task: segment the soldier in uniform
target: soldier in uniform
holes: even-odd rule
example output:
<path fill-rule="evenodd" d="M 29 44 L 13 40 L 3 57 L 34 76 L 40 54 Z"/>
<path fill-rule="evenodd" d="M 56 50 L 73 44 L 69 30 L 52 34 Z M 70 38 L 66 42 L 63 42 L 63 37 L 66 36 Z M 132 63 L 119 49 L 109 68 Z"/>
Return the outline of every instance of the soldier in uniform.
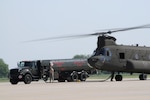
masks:
<path fill-rule="evenodd" d="M 53 66 L 53 62 L 50 61 L 50 82 L 53 82 L 54 80 L 54 71 Z"/>

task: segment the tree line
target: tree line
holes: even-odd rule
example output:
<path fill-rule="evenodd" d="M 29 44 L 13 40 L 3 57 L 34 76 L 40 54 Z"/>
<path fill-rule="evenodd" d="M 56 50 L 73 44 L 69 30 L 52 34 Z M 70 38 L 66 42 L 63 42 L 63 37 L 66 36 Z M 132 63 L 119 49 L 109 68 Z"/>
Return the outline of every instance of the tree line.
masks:
<path fill-rule="evenodd" d="M 4 59 L 0 59 L 0 78 L 2 78 L 7 77 L 9 72 L 8 65 L 9 64 L 7 64 L 2 60 Z"/>

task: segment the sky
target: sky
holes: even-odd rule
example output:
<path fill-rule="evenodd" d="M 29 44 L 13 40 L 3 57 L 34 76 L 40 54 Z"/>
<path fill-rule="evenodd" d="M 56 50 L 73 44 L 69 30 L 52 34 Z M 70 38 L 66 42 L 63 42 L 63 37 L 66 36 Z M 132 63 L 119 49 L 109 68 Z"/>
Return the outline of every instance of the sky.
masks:
<path fill-rule="evenodd" d="M 73 35 L 84 34 L 88 34 L 100 31 L 104 29 L 123 28 L 141 25 L 150 24 L 150 14 L 149 12 L 150 8 L 149 3 L 150 5 L 150 0 L 0 0 L 0 56 L 9 66 L 9 68 L 13 68 L 17 67 L 17 62 L 22 60 L 53 59 L 67 59 L 72 57 L 77 54 L 83 54 L 87 55 L 92 53 L 96 47 L 97 40 L 97 36 L 90 37 L 84 38 L 73 39 L 54 41 L 44 41 L 23 43 L 23 41 L 52 37 L 59 36 Z M 132 45 L 138 44 L 142 46 L 147 45 L 145 46 L 150 46 L 150 39 L 149 41 L 150 33 L 150 29 L 145 29 L 143 30 L 138 30 L 122 32 L 115 33 L 111 35 L 117 38 L 117 44 Z"/>

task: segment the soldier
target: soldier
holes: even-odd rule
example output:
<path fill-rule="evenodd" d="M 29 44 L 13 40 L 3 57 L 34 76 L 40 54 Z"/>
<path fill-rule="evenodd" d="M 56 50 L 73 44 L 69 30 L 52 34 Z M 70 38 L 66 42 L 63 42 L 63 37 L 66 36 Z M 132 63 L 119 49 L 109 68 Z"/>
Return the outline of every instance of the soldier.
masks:
<path fill-rule="evenodd" d="M 54 80 L 54 71 L 53 66 L 53 62 L 50 61 L 50 82 L 53 82 Z"/>
<path fill-rule="evenodd" d="M 111 79 L 111 81 L 113 81 L 114 75 L 116 73 L 112 72 Z"/>

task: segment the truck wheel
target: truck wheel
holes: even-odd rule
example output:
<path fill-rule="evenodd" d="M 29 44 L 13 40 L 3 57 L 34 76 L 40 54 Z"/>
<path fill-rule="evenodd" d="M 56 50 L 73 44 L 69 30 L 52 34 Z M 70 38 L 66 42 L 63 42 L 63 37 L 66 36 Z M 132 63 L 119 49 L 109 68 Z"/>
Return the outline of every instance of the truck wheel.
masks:
<path fill-rule="evenodd" d="M 75 71 L 74 70 L 71 74 L 71 78 L 73 82 L 76 82 L 78 79 L 78 73 Z"/>
<path fill-rule="evenodd" d="M 48 76 L 47 75 L 43 75 L 43 79 L 46 83 L 48 80 Z"/>
<path fill-rule="evenodd" d="M 80 76 L 80 80 L 82 81 L 86 81 L 87 76 L 86 72 L 82 72 Z"/>
<path fill-rule="evenodd" d="M 72 82 L 71 76 L 68 76 L 67 78 L 67 82 Z"/>
<path fill-rule="evenodd" d="M 32 76 L 30 74 L 26 74 L 24 77 L 24 83 L 26 84 L 30 84 L 32 80 Z"/>
<path fill-rule="evenodd" d="M 59 73 L 58 82 L 65 82 L 66 78 L 65 80 L 65 73 L 61 72 Z"/>
<path fill-rule="evenodd" d="M 18 83 L 18 80 L 10 79 L 10 83 L 14 85 Z"/>

